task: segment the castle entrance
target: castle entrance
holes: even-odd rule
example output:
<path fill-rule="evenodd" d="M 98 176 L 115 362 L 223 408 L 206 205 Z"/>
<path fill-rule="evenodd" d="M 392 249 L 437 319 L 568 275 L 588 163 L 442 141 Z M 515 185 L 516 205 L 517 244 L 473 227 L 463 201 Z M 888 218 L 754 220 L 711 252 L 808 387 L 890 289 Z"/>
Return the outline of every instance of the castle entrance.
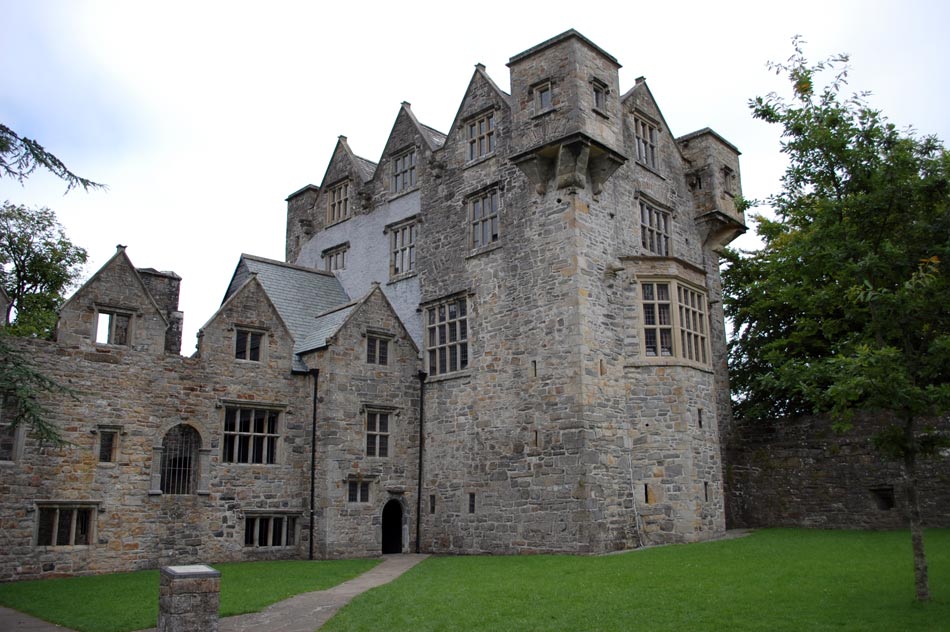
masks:
<path fill-rule="evenodd" d="M 382 516 L 382 554 L 401 553 L 403 548 L 402 533 L 403 512 L 401 503 L 397 499 L 392 499 L 384 505 Z"/>

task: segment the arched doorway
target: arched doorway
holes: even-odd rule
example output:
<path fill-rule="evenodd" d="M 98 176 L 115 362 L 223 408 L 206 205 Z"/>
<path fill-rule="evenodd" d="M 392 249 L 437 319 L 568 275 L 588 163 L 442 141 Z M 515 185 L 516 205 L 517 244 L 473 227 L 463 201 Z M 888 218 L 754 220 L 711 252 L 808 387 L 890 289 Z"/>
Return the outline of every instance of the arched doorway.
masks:
<path fill-rule="evenodd" d="M 403 512 L 401 503 L 397 499 L 392 499 L 384 506 L 382 514 L 382 554 L 401 553 L 403 548 L 402 533 Z"/>

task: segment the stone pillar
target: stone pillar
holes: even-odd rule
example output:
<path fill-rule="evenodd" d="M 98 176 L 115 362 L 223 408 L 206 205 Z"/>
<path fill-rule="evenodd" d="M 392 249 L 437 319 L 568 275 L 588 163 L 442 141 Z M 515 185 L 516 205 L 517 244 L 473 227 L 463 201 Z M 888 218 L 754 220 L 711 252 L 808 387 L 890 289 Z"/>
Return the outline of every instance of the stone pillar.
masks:
<path fill-rule="evenodd" d="M 219 593 L 220 589 L 220 572 L 206 565 L 164 566 L 160 571 L 160 588 L 157 632 L 218 632 Z"/>

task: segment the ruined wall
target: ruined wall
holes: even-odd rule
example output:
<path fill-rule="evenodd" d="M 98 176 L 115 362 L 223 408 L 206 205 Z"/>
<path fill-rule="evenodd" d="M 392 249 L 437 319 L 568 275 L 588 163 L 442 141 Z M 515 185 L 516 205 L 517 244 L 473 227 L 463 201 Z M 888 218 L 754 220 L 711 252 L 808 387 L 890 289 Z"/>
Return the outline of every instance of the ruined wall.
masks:
<path fill-rule="evenodd" d="M 730 528 L 744 527 L 787 526 L 829 528 L 893 529 L 906 527 L 906 503 L 900 467 L 897 463 L 883 460 L 873 449 L 870 438 L 886 425 L 880 420 L 857 419 L 852 430 L 844 434 L 835 434 L 828 419 L 810 417 L 767 424 L 736 425 L 724 450 L 727 520 Z M 919 461 L 920 502 L 924 524 L 930 527 L 950 527 L 950 455 Z M 950 422 L 944 418 L 937 426 L 950 431 Z"/>

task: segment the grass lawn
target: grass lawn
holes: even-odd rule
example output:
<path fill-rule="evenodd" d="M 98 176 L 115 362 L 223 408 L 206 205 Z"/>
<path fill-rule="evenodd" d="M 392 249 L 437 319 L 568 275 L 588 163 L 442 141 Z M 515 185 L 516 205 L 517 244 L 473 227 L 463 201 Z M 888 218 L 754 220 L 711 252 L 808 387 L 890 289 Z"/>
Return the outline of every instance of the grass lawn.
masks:
<path fill-rule="evenodd" d="M 950 530 L 928 530 L 926 538 L 933 602 L 922 605 L 914 601 L 911 547 L 909 532 L 870 532 L 773 529 L 735 540 L 656 548 L 603 557 L 538 556 L 506 557 L 432 557 L 394 582 L 357 597 L 320 630 L 340 631 L 510 630 L 517 631 L 626 631 L 630 630 L 713 631 L 766 630 L 771 631 L 857 631 L 950 630 Z"/>
<path fill-rule="evenodd" d="M 29 581 L 0 584 L 0 604 L 82 632 L 122 632 L 154 627 L 157 621 L 159 572 L 155 570 L 138 572 L 60 579 Z M 221 573 L 220 614 L 226 616 L 258 611 L 270 604 L 300 593 L 329 588 L 371 569 L 378 560 L 358 560 L 310 561 L 273 561 L 213 564 Z"/>

